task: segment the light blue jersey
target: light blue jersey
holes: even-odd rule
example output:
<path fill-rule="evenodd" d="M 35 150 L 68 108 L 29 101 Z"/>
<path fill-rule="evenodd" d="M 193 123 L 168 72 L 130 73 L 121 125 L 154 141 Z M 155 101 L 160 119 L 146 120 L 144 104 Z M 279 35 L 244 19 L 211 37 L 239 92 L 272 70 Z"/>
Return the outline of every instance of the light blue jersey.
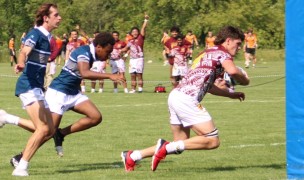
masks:
<path fill-rule="evenodd" d="M 18 96 L 21 94 L 26 92 L 35 88 L 39 88 L 43 90 L 45 72 L 46 70 L 46 65 L 49 57 L 51 53 L 50 50 L 50 43 L 49 41 L 51 36 L 49 32 L 41 26 L 40 27 L 34 28 L 25 36 L 24 46 L 29 46 L 33 48 L 27 58 L 24 70 L 20 77 L 18 79 L 16 84 L 15 95 Z"/>
<path fill-rule="evenodd" d="M 79 93 L 80 91 L 80 86 L 82 78 L 79 71 L 78 66 L 78 62 L 88 62 L 91 68 L 93 63 L 96 60 L 95 55 L 95 48 L 93 44 L 89 44 L 91 45 L 81 46 L 73 51 L 70 56 L 67 62 L 58 76 L 52 82 L 49 87 L 56 90 L 69 95 L 75 95 Z"/>

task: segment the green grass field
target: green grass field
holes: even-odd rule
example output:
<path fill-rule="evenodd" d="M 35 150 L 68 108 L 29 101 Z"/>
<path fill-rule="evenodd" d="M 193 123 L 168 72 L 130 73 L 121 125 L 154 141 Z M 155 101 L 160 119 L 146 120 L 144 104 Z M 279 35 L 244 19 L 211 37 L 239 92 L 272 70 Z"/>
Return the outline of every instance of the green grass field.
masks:
<path fill-rule="evenodd" d="M 83 132 L 77 133 L 66 137 L 64 143 L 64 158 L 59 158 L 55 153 L 53 139 L 46 143 L 36 154 L 30 164 L 30 179 L 150 179 L 255 179 L 259 180 L 266 179 L 286 179 L 285 144 L 285 65 L 283 51 L 260 51 L 264 59 L 258 58 L 257 68 L 246 69 L 251 79 L 251 83 L 249 87 L 236 86 L 237 91 L 242 91 L 246 93 L 246 100 L 242 102 L 226 98 L 207 95 L 202 103 L 211 114 L 220 132 L 221 145 L 218 149 L 209 151 L 186 151 L 182 154 L 169 156 L 159 166 L 156 172 L 151 172 L 150 167 L 151 159 L 144 159 L 133 173 L 125 173 L 120 156 L 121 151 L 131 149 L 141 149 L 155 144 L 158 138 L 172 139 L 168 121 L 167 101 L 168 93 L 154 93 L 154 88 L 160 80 L 169 92 L 172 86 L 168 82 L 168 67 L 164 67 L 158 54 L 155 59 L 152 52 L 147 52 L 146 60 L 152 59 L 154 63 L 146 64 L 144 77 L 146 81 L 143 94 L 124 94 L 121 87 L 118 94 L 112 94 L 112 82 L 105 81 L 105 92 L 101 94 L 91 94 L 87 82 L 87 94 L 102 112 L 104 121 L 98 126 Z M 12 168 L 9 163 L 10 158 L 22 150 L 30 134 L 22 129 L 11 125 L 7 125 L 0 130 L 0 179 L 11 179 Z M 9 112 L 23 117 L 27 117 L 26 111 L 22 110 L 20 100 L 14 96 L 15 83 L 17 79 L 8 63 L 0 63 L 0 107 Z M 64 116 L 61 127 L 68 125 L 81 116 L 68 111 Z M 243 66 L 242 55 L 241 53 L 236 60 L 236 65 Z"/>

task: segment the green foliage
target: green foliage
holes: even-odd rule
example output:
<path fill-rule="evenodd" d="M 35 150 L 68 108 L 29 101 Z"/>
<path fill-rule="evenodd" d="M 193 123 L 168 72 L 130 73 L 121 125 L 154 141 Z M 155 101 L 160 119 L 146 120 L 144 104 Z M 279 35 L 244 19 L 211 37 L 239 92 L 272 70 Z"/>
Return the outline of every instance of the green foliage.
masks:
<path fill-rule="evenodd" d="M 75 0 L 64 1 L 58 0 L 50 1 L 58 4 L 62 18 L 62 22 L 59 28 L 52 33 L 58 34 L 67 33 L 75 28 L 75 24 L 80 24 L 82 29 L 90 35 L 96 30 L 103 31 L 108 31 L 117 30 L 123 34 L 127 32 L 134 26 L 141 27 L 145 11 L 151 17 L 147 29 L 147 40 L 154 43 L 159 43 L 163 30 L 168 30 L 174 25 L 179 25 L 184 33 L 190 28 L 202 41 L 207 31 L 212 30 L 215 34 L 223 25 L 232 25 L 240 27 L 245 31 L 249 28 L 253 28 L 259 39 L 259 46 L 263 48 L 284 48 L 284 34 L 285 28 L 284 20 L 285 16 L 284 14 L 285 0 L 241 0 L 237 1 L 227 0 L 133 0 L 89 0 L 91 1 Z M 0 22 L 2 26 L 0 28 L 0 39 L 7 40 L 10 35 L 15 34 L 18 38 L 24 32 L 33 26 L 35 12 L 37 8 L 45 0 L 0 0 L 1 7 L 7 7 L 0 9 Z"/>

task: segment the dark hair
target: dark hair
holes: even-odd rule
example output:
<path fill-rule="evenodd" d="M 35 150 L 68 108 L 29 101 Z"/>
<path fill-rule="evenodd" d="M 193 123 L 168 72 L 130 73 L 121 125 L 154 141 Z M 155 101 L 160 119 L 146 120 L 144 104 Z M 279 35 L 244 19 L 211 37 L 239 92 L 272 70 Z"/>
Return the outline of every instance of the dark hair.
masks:
<path fill-rule="evenodd" d="M 140 34 L 140 31 L 138 27 L 132 27 L 129 34 L 132 34 L 130 33 L 134 30 L 137 30 Z"/>
<path fill-rule="evenodd" d="M 115 41 L 111 33 L 103 32 L 102 32 L 98 34 L 93 41 L 94 46 L 97 47 L 95 46 L 100 45 L 101 47 L 105 47 L 110 44 L 111 45 L 113 46 L 115 43 Z"/>
<path fill-rule="evenodd" d="M 174 38 L 177 39 L 184 39 L 185 36 L 184 35 L 180 33 L 181 34 L 179 34 Z"/>
<path fill-rule="evenodd" d="M 50 8 L 52 7 L 56 9 L 57 9 L 57 5 L 56 4 L 48 3 L 44 3 L 46 4 L 42 4 L 37 11 L 36 14 L 35 24 L 38 26 L 41 26 L 44 22 L 44 21 L 43 17 L 45 16 L 49 16 L 51 12 L 50 13 Z"/>
<path fill-rule="evenodd" d="M 77 30 L 75 29 L 74 29 L 70 31 L 70 36 L 72 32 L 77 32 L 75 33 L 79 34 Z"/>
<path fill-rule="evenodd" d="M 113 31 L 112 34 L 118 34 L 119 37 L 120 33 L 117 31 Z"/>
<path fill-rule="evenodd" d="M 172 26 L 174 27 L 171 27 L 170 32 L 176 31 L 176 32 L 180 33 L 180 28 L 176 26 Z"/>
<path fill-rule="evenodd" d="M 240 29 L 236 27 L 230 26 L 226 26 L 224 27 L 219 31 L 217 35 L 214 43 L 215 45 L 219 45 L 225 42 L 227 38 L 238 39 L 242 39 L 240 40 L 244 41 L 244 34 L 241 29 Z"/>

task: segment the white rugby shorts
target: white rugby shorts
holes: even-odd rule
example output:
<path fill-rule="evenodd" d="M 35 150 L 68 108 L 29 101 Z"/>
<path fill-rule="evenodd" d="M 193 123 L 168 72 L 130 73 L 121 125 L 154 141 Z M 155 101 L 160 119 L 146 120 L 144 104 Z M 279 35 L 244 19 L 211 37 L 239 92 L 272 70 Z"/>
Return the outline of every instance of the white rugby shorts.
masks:
<path fill-rule="evenodd" d="M 22 107 L 24 108 L 29 105 L 33 103 L 34 102 L 39 101 L 43 101 L 44 103 L 45 108 L 49 108 L 49 106 L 46 100 L 43 92 L 42 89 L 38 88 L 33 88 L 35 89 L 30 90 L 25 93 L 20 94 L 19 97 L 22 103 Z"/>
<path fill-rule="evenodd" d="M 175 125 L 179 125 L 181 124 L 185 127 L 205 122 L 213 120 L 209 114 L 206 109 L 202 107 L 200 103 L 194 98 L 190 96 L 178 91 L 174 88 L 169 95 L 168 102 L 169 111 L 170 115 L 170 124 Z"/>
<path fill-rule="evenodd" d="M 172 71 L 172 76 L 185 76 L 188 71 L 188 67 L 186 66 L 173 66 Z"/>
<path fill-rule="evenodd" d="M 143 58 L 131 59 L 130 57 L 129 68 L 129 73 L 143 73 L 144 67 L 144 60 Z"/>
<path fill-rule="evenodd" d="M 96 72 L 101 73 L 105 73 L 106 65 L 106 61 L 94 61 L 92 66 L 90 70 Z"/>
<path fill-rule="evenodd" d="M 124 73 L 125 71 L 125 61 L 123 59 L 120 59 L 116 60 L 110 60 L 110 64 L 112 69 L 111 73 L 112 71 L 112 74 L 120 73 Z"/>
<path fill-rule="evenodd" d="M 79 93 L 76 95 L 68 95 L 56 90 L 52 89 L 53 88 L 48 88 L 46 92 L 45 98 L 49 106 L 51 112 L 63 115 L 63 113 L 67 111 L 78 104 L 87 100 L 88 100 L 88 97 L 85 95 L 81 93 Z"/>
<path fill-rule="evenodd" d="M 51 63 L 50 61 L 50 68 L 49 72 L 51 75 L 55 75 L 56 73 L 56 64 L 53 60 Z"/>

